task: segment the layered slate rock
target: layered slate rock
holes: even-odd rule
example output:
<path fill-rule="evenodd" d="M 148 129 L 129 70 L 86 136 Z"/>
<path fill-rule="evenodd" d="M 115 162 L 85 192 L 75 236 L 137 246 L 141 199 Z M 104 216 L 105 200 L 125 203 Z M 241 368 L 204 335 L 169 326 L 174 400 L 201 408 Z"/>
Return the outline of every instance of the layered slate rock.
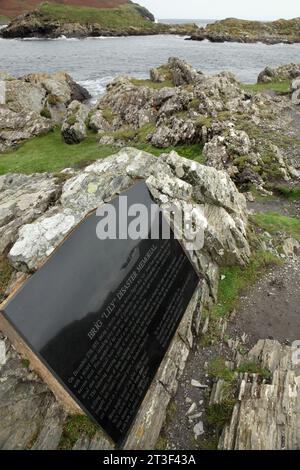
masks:
<path fill-rule="evenodd" d="M 296 347 L 282 345 L 276 341 L 268 340 L 261 340 L 249 353 L 247 359 L 256 363 L 270 372 L 271 378 L 267 381 L 260 381 L 258 375 L 245 374 L 240 381 L 238 402 L 235 406 L 230 424 L 225 429 L 219 444 L 219 449 L 232 450 L 295 450 L 300 448 L 300 375 L 299 352 Z"/>

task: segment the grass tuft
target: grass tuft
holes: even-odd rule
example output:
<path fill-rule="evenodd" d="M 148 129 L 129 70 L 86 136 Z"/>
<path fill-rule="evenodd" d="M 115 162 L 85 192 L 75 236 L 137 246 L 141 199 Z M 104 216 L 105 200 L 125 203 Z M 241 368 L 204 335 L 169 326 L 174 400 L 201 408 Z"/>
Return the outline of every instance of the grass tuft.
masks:
<path fill-rule="evenodd" d="M 4 256 L 0 256 L 0 304 L 4 299 L 6 290 L 9 284 L 13 271 L 13 269 L 6 258 Z"/>
<path fill-rule="evenodd" d="M 57 4 L 46 2 L 39 5 L 39 11 L 44 15 L 46 19 L 52 20 L 56 20 L 68 23 L 93 24 L 96 23 L 103 27 L 114 29 L 124 29 L 130 27 L 156 27 L 153 23 L 146 19 L 141 15 L 133 4 L 128 4 L 113 8 L 97 8 L 81 6 Z"/>
<path fill-rule="evenodd" d="M 213 310 L 214 314 L 218 317 L 228 317 L 229 315 L 236 307 L 239 296 L 244 289 L 254 284 L 264 270 L 270 266 L 276 264 L 281 264 L 281 260 L 271 253 L 260 249 L 252 258 L 249 264 L 244 267 L 235 266 L 222 268 L 220 274 L 226 277 L 219 284 L 218 303 Z"/>
<path fill-rule="evenodd" d="M 210 405 L 207 410 L 206 421 L 209 425 L 213 426 L 219 433 L 223 430 L 226 425 L 230 423 L 231 418 L 235 404 L 235 400 L 226 400 L 222 402 Z"/>
<path fill-rule="evenodd" d="M 244 90 L 256 93 L 262 92 L 270 90 L 275 92 L 279 94 L 287 94 L 291 92 L 291 83 L 288 79 L 284 81 L 276 81 L 268 83 L 245 84 L 241 85 Z"/>
<path fill-rule="evenodd" d="M 78 439 L 83 435 L 87 435 L 91 439 L 95 436 L 96 432 L 100 429 L 86 416 L 82 415 L 76 415 L 72 416 L 69 416 L 64 424 L 64 427 L 61 439 L 59 445 L 59 450 L 71 450 L 74 446 Z"/>
<path fill-rule="evenodd" d="M 106 157 L 116 152 L 114 146 L 100 146 L 98 143 L 98 135 L 90 133 L 87 139 L 79 144 L 74 146 L 64 143 L 58 128 L 54 131 L 44 136 L 34 138 L 22 144 L 15 150 L 0 155 L 0 174 L 13 173 L 23 173 L 28 174 L 46 172 L 59 172 L 65 168 L 74 166 L 80 163 L 82 167 L 85 162 L 89 162 Z"/>
<path fill-rule="evenodd" d="M 282 215 L 275 212 L 267 212 L 265 213 L 258 213 L 251 216 L 252 221 L 258 226 L 262 229 L 270 233 L 282 232 L 286 233 L 300 242 L 300 219 L 295 218 Z"/>

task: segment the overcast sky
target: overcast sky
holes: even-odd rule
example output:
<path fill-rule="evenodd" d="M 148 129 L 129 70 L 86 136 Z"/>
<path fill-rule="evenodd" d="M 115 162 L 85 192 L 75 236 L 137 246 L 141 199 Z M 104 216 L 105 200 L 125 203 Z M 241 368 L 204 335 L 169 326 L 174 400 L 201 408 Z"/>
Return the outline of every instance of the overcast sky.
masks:
<path fill-rule="evenodd" d="M 157 18 L 208 19 L 221 19 L 229 17 L 234 17 L 246 19 L 260 19 L 271 20 L 281 18 L 294 18 L 300 16 L 300 4 L 299 0 L 252 0 L 248 1 L 242 0 L 139 0 L 134 0 L 150 9 Z"/>

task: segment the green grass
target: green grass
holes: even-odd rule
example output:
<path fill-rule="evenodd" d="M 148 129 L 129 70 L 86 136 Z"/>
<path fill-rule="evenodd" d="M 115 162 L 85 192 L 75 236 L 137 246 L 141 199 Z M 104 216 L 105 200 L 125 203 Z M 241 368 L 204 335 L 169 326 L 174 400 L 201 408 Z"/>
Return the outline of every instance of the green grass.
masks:
<path fill-rule="evenodd" d="M 4 295 L 10 281 L 13 271 L 12 267 L 10 265 L 5 257 L 1 256 L 0 257 L 0 304 L 4 299 Z"/>
<path fill-rule="evenodd" d="M 300 199 L 300 186 L 292 187 L 287 186 L 283 185 L 271 185 L 270 188 L 273 191 L 289 200 L 295 200 Z"/>
<path fill-rule="evenodd" d="M 5 25 L 10 23 L 11 19 L 9 17 L 2 15 L 0 15 L 0 25 Z"/>
<path fill-rule="evenodd" d="M 234 378 L 234 371 L 230 369 L 226 366 L 226 361 L 225 359 L 221 357 L 217 357 L 210 362 L 208 366 L 208 374 L 213 377 L 218 379 L 222 379 L 226 381 L 227 382 L 231 382 Z"/>
<path fill-rule="evenodd" d="M 122 5 L 116 8 L 97 8 L 77 6 L 73 6 L 49 3 L 43 3 L 39 8 L 40 12 L 47 18 L 54 20 L 59 20 L 68 23 L 92 24 L 96 23 L 104 27 L 115 29 L 122 29 L 133 26 L 134 27 L 155 27 L 155 25 L 141 16 L 133 5 Z"/>
<path fill-rule="evenodd" d="M 231 418 L 236 401 L 234 400 L 227 400 L 220 403 L 214 404 L 209 406 L 207 411 L 206 420 L 207 423 L 212 426 L 220 433 L 226 425 L 230 423 Z"/>
<path fill-rule="evenodd" d="M 270 266 L 277 265 L 281 265 L 283 261 L 271 253 L 263 250 L 258 250 L 252 257 L 248 265 L 244 267 L 236 266 L 220 268 L 220 275 L 225 278 L 219 282 L 218 295 L 218 303 L 214 305 L 210 312 L 206 311 L 203 312 L 203 321 L 209 315 L 209 328 L 206 334 L 200 337 L 200 347 L 206 347 L 220 340 L 221 330 L 222 326 L 219 321 L 223 318 L 229 318 L 232 313 L 238 306 L 240 296 L 245 289 L 253 285 L 259 278 Z"/>
<path fill-rule="evenodd" d="M 79 438 L 83 435 L 87 435 L 91 440 L 100 429 L 86 416 L 82 415 L 75 415 L 73 416 L 69 416 L 64 424 L 62 436 L 59 445 L 59 450 L 71 450 Z"/>
<path fill-rule="evenodd" d="M 277 93 L 281 94 L 285 94 L 290 92 L 291 90 L 291 83 L 288 79 L 284 81 L 276 81 L 264 84 L 265 83 L 249 84 L 242 84 L 242 88 L 246 91 L 257 92 L 261 92 L 269 90 L 274 91 Z"/>
<path fill-rule="evenodd" d="M 88 163 L 109 156 L 119 151 L 113 146 L 103 146 L 98 144 L 98 138 L 97 134 L 90 132 L 86 140 L 77 145 L 69 145 L 64 142 L 61 136 L 60 130 L 57 129 L 46 135 L 34 138 L 21 144 L 17 149 L 0 155 L 0 175 L 10 173 L 21 173 L 28 174 L 46 172 L 58 173 L 65 168 L 70 167 L 81 167 Z M 127 140 L 129 145 L 159 157 L 163 153 L 168 153 L 174 150 L 181 156 L 198 162 L 203 164 L 202 145 L 198 144 L 188 145 L 180 145 L 163 149 L 159 149 L 154 147 L 150 144 L 143 142 L 147 133 L 152 130 L 151 124 L 147 129 L 143 128 L 133 133 L 131 130 L 119 131 L 117 137 Z M 131 141 L 136 136 L 138 141 Z"/>
<path fill-rule="evenodd" d="M 113 146 L 100 146 L 98 143 L 98 138 L 96 134 L 90 133 L 87 139 L 83 142 L 77 145 L 69 145 L 64 143 L 61 136 L 60 131 L 57 129 L 44 136 L 37 137 L 26 142 L 17 149 L 7 153 L 0 155 L 0 174 L 13 173 L 23 173 L 27 174 L 45 172 L 59 172 L 65 168 L 75 166 L 106 157 L 116 152 Z"/>
<path fill-rule="evenodd" d="M 254 361 L 250 361 L 241 364 L 236 371 L 239 373 L 242 373 L 255 374 L 259 376 L 263 379 L 268 380 L 272 378 L 272 373 L 268 370 L 264 368 L 263 368 L 255 362 Z"/>
<path fill-rule="evenodd" d="M 267 212 L 265 213 L 258 213 L 251 216 L 252 221 L 258 226 L 269 233 L 284 232 L 299 241 L 300 241 L 300 219 L 295 218 L 282 215 L 275 212 Z"/>
<path fill-rule="evenodd" d="M 164 153 L 168 153 L 172 151 L 176 151 L 180 156 L 197 162 L 203 164 L 204 162 L 204 158 L 202 153 L 203 147 L 201 144 L 191 144 L 193 145 L 184 144 L 161 149 L 155 147 L 150 144 L 144 143 L 133 144 L 133 146 L 139 149 L 152 154 L 156 156 L 159 156 Z"/>
<path fill-rule="evenodd" d="M 260 250 L 254 255 L 248 265 L 244 267 L 235 266 L 222 268 L 220 273 L 226 277 L 220 282 L 218 296 L 218 303 L 213 309 L 216 316 L 221 317 L 227 317 L 235 308 L 240 295 L 244 289 L 254 284 L 264 270 L 270 266 L 276 264 L 280 264 L 280 260 L 269 252 Z"/>

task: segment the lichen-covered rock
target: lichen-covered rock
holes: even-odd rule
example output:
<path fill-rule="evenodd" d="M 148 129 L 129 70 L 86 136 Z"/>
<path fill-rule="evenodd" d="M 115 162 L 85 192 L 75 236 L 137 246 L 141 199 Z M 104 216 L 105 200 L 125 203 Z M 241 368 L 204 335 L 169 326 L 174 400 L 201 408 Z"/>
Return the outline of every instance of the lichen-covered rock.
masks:
<path fill-rule="evenodd" d="M 184 119 L 178 118 L 174 116 L 166 123 L 158 126 L 157 129 L 150 138 L 150 142 L 155 146 L 159 148 L 166 148 L 171 146 L 175 146 L 181 144 L 189 143 L 191 144 L 199 142 L 201 139 L 201 126 L 198 122 L 191 119 Z"/>
<path fill-rule="evenodd" d="M 277 81 L 292 80 L 300 76 L 300 64 L 292 64 L 294 63 L 286 65 L 277 67 L 277 68 L 266 67 L 258 76 L 258 83 L 269 83 L 273 81 Z"/>
<path fill-rule="evenodd" d="M 88 115 L 89 111 L 87 107 L 83 104 L 77 101 L 73 101 L 68 107 L 66 116 L 63 123 L 61 131 L 64 140 L 68 145 L 78 144 L 84 140 L 87 136 L 87 127 L 86 122 Z"/>
<path fill-rule="evenodd" d="M 148 113 L 149 115 L 148 122 L 150 121 L 152 116 L 154 116 L 154 111 L 152 105 L 152 99 L 155 94 L 155 90 L 145 86 L 136 86 L 129 77 L 118 77 L 109 84 L 107 88 L 107 93 L 99 102 L 97 106 L 100 109 L 110 109 L 115 116 L 114 127 L 119 128 L 125 125 L 129 125 L 138 128 L 145 123 L 143 116 Z"/>
<path fill-rule="evenodd" d="M 4 252 L 10 244 L 14 243 L 18 232 L 19 227 L 32 222 L 44 213 L 50 205 L 54 203 L 59 196 L 60 188 L 55 178 L 49 174 L 29 175 L 10 174 L 8 175 L 0 176 L 0 255 Z"/>
<path fill-rule="evenodd" d="M 97 132 L 104 132 L 112 130 L 110 125 L 105 118 L 104 119 L 103 112 L 100 110 L 95 110 L 97 111 L 93 112 L 89 118 L 89 128 Z"/>
<path fill-rule="evenodd" d="M 199 28 L 197 32 L 191 36 L 191 40 L 202 41 L 206 39 L 212 42 L 228 42 L 251 43 L 262 42 L 266 44 L 276 44 L 280 43 L 291 44 L 300 42 L 299 30 L 300 26 L 300 21 L 298 17 L 290 20 L 281 19 L 266 22 L 245 20 L 234 18 L 228 18 L 223 20 L 208 24 L 205 28 Z"/>
<path fill-rule="evenodd" d="M 23 226 L 20 230 L 18 239 L 10 251 L 9 257 L 13 265 L 18 269 L 26 267 L 30 270 L 36 269 L 62 240 L 71 229 L 88 213 L 113 195 L 127 189 L 138 178 L 143 178 L 153 190 L 161 204 L 177 202 L 178 204 L 191 203 L 196 210 L 199 204 L 205 204 L 205 212 L 208 222 L 206 248 L 209 255 L 219 264 L 245 263 L 249 255 L 249 248 L 246 237 L 246 205 L 244 197 L 239 194 L 234 185 L 226 174 L 181 158 L 174 153 L 158 158 L 135 149 L 124 149 L 116 155 L 91 165 L 67 181 L 64 185 L 59 203 L 52 207 L 33 224 Z"/>
<path fill-rule="evenodd" d="M 219 444 L 219 449 L 230 450 L 298 450 L 300 445 L 300 436 L 299 432 L 300 422 L 300 380 L 299 349 L 288 346 L 282 345 L 276 341 L 268 340 L 260 340 L 247 356 L 248 362 L 257 363 L 258 367 L 271 373 L 270 379 L 262 380 L 258 374 L 244 374 L 239 380 L 239 390 L 238 401 L 234 408 L 230 424 L 226 426 Z"/>
<path fill-rule="evenodd" d="M 54 123 L 49 119 L 47 119 L 33 112 L 20 112 L 18 113 L 9 109 L 0 107 L 0 152 L 6 151 L 17 145 L 21 141 L 29 139 L 33 137 L 46 134 L 54 128 Z"/>
<path fill-rule="evenodd" d="M 168 64 L 171 74 L 174 85 L 177 86 L 194 83 L 201 80 L 202 74 L 201 72 L 197 72 L 193 67 L 184 60 L 175 57 L 169 58 Z"/>
<path fill-rule="evenodd" d="M 42 87 L 29 83 L 24 80 L 19 79 L 15 79 L 11 80 L 5 80 L 5 96 L 8 109 L 18 113 L 26 111 L 28 112 L 32 111 L 39 115 L 42 110 L 44 101 L 46 96 L 46 90 Z"/>
<path fill-rule="evenodd" d="M 101 138 L 101 143 L 109 142 L 119 146 L 125 146 L 126 142 L 149 143 L 158 148 L 165 148 L 182 144 L 203 144 L 206 163 L 218 169 L 227 171 L 237 184 L 247 190 L 252 184 L 262 188 L 267 180 L 275 176 L 286 180 L 295 175 L 294 163 L 287 160 L 271 142 L 261 138 L 262 133 L 266 134 L 266 128 L 272 131 L 275 124 L 286 107 L 284 102 L 270 95 L 247 92 L 230 72 L 225 72 L 212 76 L 206 76 L 196 70 L 184 61 L 172 57 L 167 63 L 156 69 L 156 74 L 162 74 L 164 79 L 161 88 L 147 81 L 121 77 L 114 80 L 107 88 L 107 93 L 96 106 L 95 118 L 92 117 L 92 126 L 97 130 L 99 126 L 106 128 L 107 124 L 102 122 L 101 115 L 109 118 L 109 136 L 105 136 L 105 129 Z M 100 123 L 93 124 L 93 119 L 98 120 L 99 115 Z M 274 117 L 270 121 L 270 113 Z"/>
<path fill-rule="evenodd" d="M 65 412 L 57 403 L 54 396 L 37 375 L 30 371 L 7 341 L 2 338 L 0 344 L 5 344 L 7 349 L 5 362 L 0 365 L 0 417 L 1 421 L 0 434 L 0 450 L 24 450 L 32 447 L 41 450 L 53 450 L 57 448 L 60 440 L 63 428 L 63 422 L 65 418 Z"/>
<path fill-rule="evenodd" d="M 2 80 L 4 81 L 5 103 L 0 106 L 0 153 L 8 150 L 21 142 L 30 138 L 48 133 L 54 128 L 55 124 L 60 124 L 64 117 L 68 104 L 75 98 L 82 102 L 90 97 L 89 93 L 82 87 L 74 82 L 70 76 L 62 72 L 58 72 L 53 74 L 41 73 L 33 73 L 17 79 L 2 72 Z"/>

